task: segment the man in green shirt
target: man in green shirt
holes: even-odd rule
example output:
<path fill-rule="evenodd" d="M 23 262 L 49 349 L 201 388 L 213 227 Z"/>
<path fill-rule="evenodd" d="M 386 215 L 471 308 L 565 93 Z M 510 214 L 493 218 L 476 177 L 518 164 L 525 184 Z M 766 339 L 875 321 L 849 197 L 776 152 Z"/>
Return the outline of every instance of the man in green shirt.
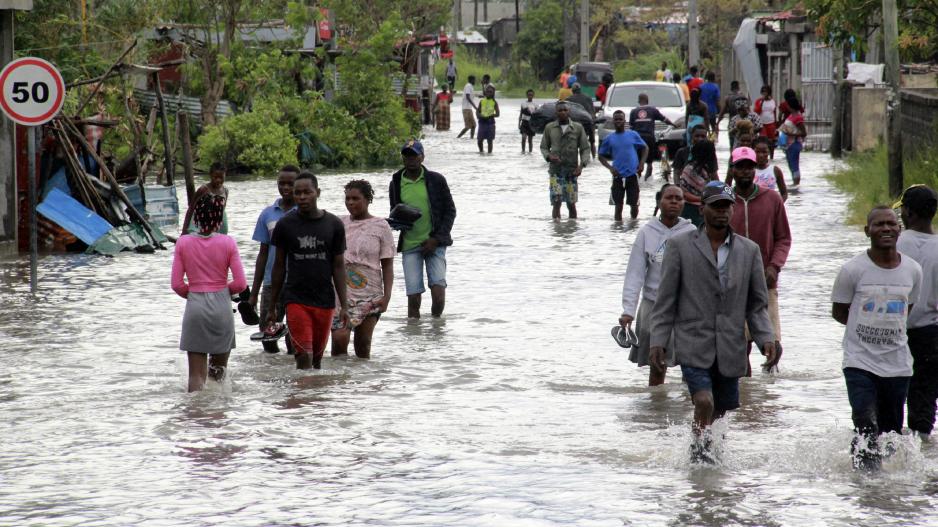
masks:
<path fill-rule="evenodd" d="M 569 118 L 569 108 L 565 102 L 561 101 L 556 104 L 557 121 L 551 122 L 545 127 L 540 147 L 542 155 L 550 164 L 549 169 L 550 200 L 553 208 L 551 216 L 555 219 L 561 219 L 560 209 L 561 203 L 566 203 L 570 219 L 577 217 L 576 203 L 578 196 L 578 186 L 577 181 L 583 167 L 587 165 L 591 157 L 589 141 L 583 126 Z"/>
<path fill-rule="evenodd" d="M 389 194 L 392 209 L 400 202 L 420 209 L 421 215 L 410 228 L 401 233 L 398 249 L 402 254 L 402 258 L 408 304 L 408 318 L 419 318 L 424 284 L 423 277 L 425 266 L 432 299 L 431 314 L 435 317 L 441 316 L 445 305 L 446 273 L 446 248 L 452 244 L 451 230 L 457 212 L 446 180 L 441 174 L 428 170 L 423 166 L 424 154 L 420 141 L 410 140 L 401 150 L 404 168 L 392 175 Z"/>

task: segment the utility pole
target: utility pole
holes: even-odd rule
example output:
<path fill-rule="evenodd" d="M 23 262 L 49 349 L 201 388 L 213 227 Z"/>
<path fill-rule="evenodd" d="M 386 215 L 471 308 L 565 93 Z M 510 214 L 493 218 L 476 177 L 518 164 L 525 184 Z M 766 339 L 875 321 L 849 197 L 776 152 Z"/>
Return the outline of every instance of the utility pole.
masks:
<path fill-rule="evenodd" d="M 843 49 L 840 44 L 833 47 L 833 58 L 834 80 L 833 78 L 834 91 L 832 128 L 830 150 L 832 157 L 836 159 L 842 158 L 843 152 L 843 134 L 844 106 L 845 94 L 843 76 Z"/>
<path fill-rule="evenodd" d="M 462 19 L 462 0 L 455 0 L 454 5 L 455 5 L 454 14 L 454 23 L 455 27 L 453 33 L 455 39 L 456 32 L 463 30 Z"/>
<path fill-rule="evenodd" d="M 516 39 L 518 34 L 520 32 L 520 15 L 519 0 L 515 0 L 515 19 Z"/>
<path fill-rule="evenodd" d="M 483 0 L 483 18 L 486 23 L 489 21 L 488 12 L 488 0 Z"/>
<path fill-rule="evenodd" d="M 589 27 L 589 0 L 581 0 L 580 25 L 580 63 L 589 62 L 590 58 L 589 49 L 590 32 Z"/>
<path fill-rule="evenodd" d="M 699 43 L 699 32 L 698 19 L 697 0 L 688 0 L 688 67 L 698 65 L 700 60 Z"/>
<path fill-rule="evenodd" d="M 479 16 L 479 0 L 474 0 L 474 9 L 473 26 L 477 28 L 479 21 L 478 14 Z"/>
<path fill-rule="evenodd" d="M 887 144 L 889 192 L 894 197 L 899 196 L 904 189 L 901 133 L 900 90 L 900 69 L 898 49 L 897 10 L 896 0 L 883 0 L 882 4 L 883 20 L 883 34 L 885 53 L 885 76 L 888 84 L 886 118 L 887 122 L 886 138 Z"/>

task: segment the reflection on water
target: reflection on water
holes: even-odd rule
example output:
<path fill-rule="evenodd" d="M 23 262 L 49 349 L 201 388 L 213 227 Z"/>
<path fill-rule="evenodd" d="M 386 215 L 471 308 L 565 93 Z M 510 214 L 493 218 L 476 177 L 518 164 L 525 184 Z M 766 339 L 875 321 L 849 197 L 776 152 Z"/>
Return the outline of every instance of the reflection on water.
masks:
<path fill-rule="evenodd" d="M 0 374 L 0 417 L 4 426 L 0 463 L 0 525 L 600 525 L 934 525 L 938 491 L 938 448 L 901 437 L 880 475 L 854 475 L 849 462 L 850 414 L 839 366 L 842 328 L 829 318 L 829 290 L 840 264 L 858 252 L 866 241 L 860 229 L 842 226 L 844 198 L 819 177 L 833 164 L 825 155 L 803 154 L 803 188 L 787 201 L 795 243 L 779 284 L 785 351 L 780 374 L 742 380 L 742 408 L 724 423 L 718 465 L 706 468 L 688 464 L 690 400 L 675 368 L 664 386 L 647 389 L 647 369 L 636 368 L 608 335 L 620 311 L 621 281 L 636 228 L 649 218 L 659 180 L 642 183 L 640 221 L 613 222 L 606 170 L 594 163 L 580 179 L 579 220 L 551 221 L 546 164 L 537 156 L 520 156 L 513 121 L 518 101 L 502 101 L 503 114 L 493 156 L 477 156 L 474 142 L 429 130 L 426 165 L 447 175 L 459 211 L 449 261 L 446 317 L 408 322 L 399 262 L 392 306 L 377 326 L 371 360 L 326 357 L 322 372 L 296 372 L 291 356 L 266 354 L 248 338 L 252 329 L 241 325 L 227 380 L 198 394 L 185 394 L 185 362 L 177 348 L 184 302 L 169 290 L 171 251 L 106 258 L 82 255 L 44 255 L 40 262 L 40 292 L 34 301 L 28 294 L 26 259 L 0 262 L 0 336 L 5 367 Z M 258 212 L 277 197 L 275 181 L 244 178 L 230 182 L 229 219 L 248 270 L 258 249 L 250 239 Z M 389 169 L 365 173 L 322 174 L 322 204 L 329 211 L 343 213 L 342 185 L 351 178 L 368 178 L 378 191 L 372 211 L 386 214 Z"/>

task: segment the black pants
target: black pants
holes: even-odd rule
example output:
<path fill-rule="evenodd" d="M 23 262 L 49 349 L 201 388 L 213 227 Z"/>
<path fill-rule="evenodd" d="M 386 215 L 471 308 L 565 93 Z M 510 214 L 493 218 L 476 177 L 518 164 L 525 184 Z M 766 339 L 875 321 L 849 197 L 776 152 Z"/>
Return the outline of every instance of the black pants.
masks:
<path fill-rule="evenodd" d="M 909 345 L 913 358 L 913 375 L 911 379 L 907 401 L 908 409 L 908 427 L 912 430 L 925 434 L 930 434 L 934 427 L 936 415 L 936 400 L 938 400 L 938 326 L 933 325 L 907 330 Z"/>

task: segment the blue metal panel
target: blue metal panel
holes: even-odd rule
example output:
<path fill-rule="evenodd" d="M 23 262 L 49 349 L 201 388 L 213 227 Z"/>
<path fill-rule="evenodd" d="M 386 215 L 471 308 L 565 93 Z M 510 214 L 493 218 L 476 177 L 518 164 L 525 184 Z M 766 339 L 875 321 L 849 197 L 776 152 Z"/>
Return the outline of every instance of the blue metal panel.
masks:
<path fill-rule="evenodd" d="M 102 236 L 108 233 L 113 228 L 108 222 L 70 196 L 55 187 L 50 191 L 41 204 L 37 205 L 37 211 L 47 218 L 53 221 L 77 237 L 85 243 L 91 245 Z"/>

